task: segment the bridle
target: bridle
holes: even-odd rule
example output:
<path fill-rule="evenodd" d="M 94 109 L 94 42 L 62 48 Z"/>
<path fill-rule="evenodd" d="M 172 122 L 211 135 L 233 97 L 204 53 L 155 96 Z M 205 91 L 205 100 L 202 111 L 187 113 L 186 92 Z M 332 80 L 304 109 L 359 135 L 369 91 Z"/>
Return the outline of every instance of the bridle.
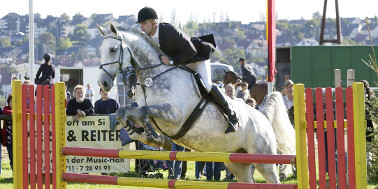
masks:
<path fill-rule="evenodd" d="M 118 60 L 113 62 L 105 63 L 100 65 L 99 69 L 101 69 L 113 80 L 114 80 L 117 73 L 113 75 L 112 75 L 103 67 L 105 66 L 119 63 L 119 69 L 118 73 L 125 74 L 126 74 L 130 71 L 124 71 L 122 70 L 123 62 L 124 44 L 122 38 L 119 36 L 104 36 L 104 39 L 115 39 L 120 41 L 121 42 L 120 47 L 120 52 Z M 127 48 L 132 58 L 133 59 L 131 52 L 129 48 Z"/>
<path fill-rule="evenodd" d="M 125 76 L 133 72 L 149 69 L 155 68 L 160 66 L 164 64 L 162 63 L 158 64 L 143 68 L 138 68 L 130 69 L 129 67 L 124 70 L 122 68 L 123 64 L 124 50 L 124 46 L 125 44 L 121 36 L 111 36 L 107 35 L 109 36 L 104 36 L 104 39 L 115 39 L 119 41 L 120 41 L 120 52 L 118 60 L 113 62 L 105 63 L 100 65 L 99 69 L 101 69 L 113 80 L 114 80 L 117 74 L 111 75 L 104 67 L 105 66 L 119 63 L 119 68 L 118 73 L 120 73 L 124 76 Z M 131 59 L 131 63 L 135 63 L 137 62 L 133 56 L 133 55 L 128 46 L 127 49 L 129 51 Z M 126 83 L 125 83 L 126 85 L 128 84 Z"/>

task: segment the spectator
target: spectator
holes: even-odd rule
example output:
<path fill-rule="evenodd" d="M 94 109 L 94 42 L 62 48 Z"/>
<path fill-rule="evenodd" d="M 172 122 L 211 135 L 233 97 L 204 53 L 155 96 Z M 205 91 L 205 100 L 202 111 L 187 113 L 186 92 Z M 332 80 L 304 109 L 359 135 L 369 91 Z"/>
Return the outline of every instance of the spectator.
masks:
<path fill-rule="evenodd" d="M 85 93 L 85 98 L 89 99 L 91 102 L 93 106 L 94 104 L 94 90 L 92 89 L 90 84 L 88 82 L 87 86 L 86 95 Z"/>
<path fill-rule="evenodd" d="M 237 98 L 235 98 L 234 93 L 235 93 L 235 89 L 233 85 L 229 83 L 229 85 L 228 83 L 225 87 L 225 91 L 226 95 L 232 99 L 233 100 L 237 101 L 244 102 L 243 99 Z"/>
<path fill-rule="evenodd" d="M 239 63 L 241 67 L 242 77 L 242 81 L 248 83 L 248 90 L 252 90 L 251 89 L 256 83 L 256 79 L 254 71 L 251 65 L 245 63 L 245 59 L 244 58 L 240 58 L 239 61 Z"/>
<path fill-rule="evenodd" d="M 240 86 L 241 86 L 241 90 L 239 91 L 238 92 L 236 96 L 238 98 L 240 98 L 244 100 L 245 102 L 249 97 L 249 91 L 247 90 L 248 86 L 249 85 L 245 82 L 242 82 Z"/>
<path fill-rule="evenodd" d="M 257 108 L 255 99 L 253 98 L 249 98 L 245 101 L 246 103 L 246 104 L 250 105 L 252 107 Z"/>
<path fill-rule="evenodd" d="M 49 85 L 53 84 L 53 81 L 52 81 L 55 77 L 55 69 L 54 65 L 50 63 L 50 55 L 47 53 L 44 54 L 44 59 L 45 63 L 40 66 L 38 70 L 36 75 L 35 82 L 37 85 L 41 85 L 49 84 Z M 41 73 L 43 75 L 40 77 Z"/>
<path fill-rule="evenodd" d="M 173 179 L 180 179 L 182 170 L 182 161 L 178 161 L 177 160 L 173 161 L 170 161 L 170 167 L 173 169 L 169 169 L 169 175 L 173 176 Z M 172 151 L 177 151 L 181 152 L 185 151 L 185 148 L 173 142 L 172 143 Z M 173 170 L 173 174 L 172 172 Z"/>
<path fill-rule="evenodd" d="M 84 86 L 80 85 L 76 85 L 73 92 L 75 98 L 69 100 L 67 104 L 66 114 L 70 116 L 74 116 L 72 121 L 76 121 L 81 115 L 81 117 L 85 117 L 86 115 L 90 115 L 94 113 L 93 108 L 93 106 L 89 100 L 90 99 L 84 99 L 85 90 Z"/>
<path fill-rule="evenodd" d="M 233 85 L 235 89 L 234 95 L 238 94 L 238 93 L 241 89 L 242 80 L 241 79 L 237 79 Z"/>
<path fill-rule="evenodd" d="M 100 91 L 101 99 L 97 100 L 94 107 L 95 114 L 108 114 L 115 113 L 120 106 L 120 104 L 115 100 L 111 98 L 110 97 L 110 92 L 104 92 L 100 87 Z"/>
<path fill-rule="evenodd" d="M 283 100 L 287 110 L 289 110 L 293 105 L 293 84 L 294 84 L 292 80 L 287 80 L 285 83 L 283 91 L 281 93 L 285 94 L 287 95 L 283 96 Z"/>
<path fill-rule="evenodd" d="M 207 162 L 203 162 L 197 161 L 195 163 L 195 176 L 198 181 L 203 174 L 204 176 L 204 171 L 205 163 Z"/>
<path fill-rule="evenodd" d="M 32 82 L 29 80 L 25 80 L 23 83 L 23 85 L 32 85 Z"/>
<path fill-rule="evenodd" d="M 6 146 L 8 153 L 8 154 L 10 161 L 10 165 L 13 172 L 13 145 L 12 126 L 12 121 L 4 121 L 4 125 L 5 133 L 5 135 L 1 136 L 6 138 L 2 140 L 3 146 Z M 4 114 L 2 115 L 7 115 L 11 116 L 12 114 L 12 94 L 10 94 L 7 99 L 7 103 L 8 105 L 4 107 L 2 113 Z"/>
<path fill-rule="evenodd" d="M 167 160 L 153 160 L 153 164 L 155 168 L 159 168 L 159 167 L 161 163 L 162 165 L 163 170 L 167 170 L 168 168 Z M 153 147 L 155 148 L 151 148 L 151 150 L 159 151 L 163 151 L 164 149 L 158 146 Z"/>
<path fill-rule="evenodd" d="M 25 80 L 23 83 L 23 85 L 29 85 L 27 86 L 32 85 L 33 85 L 31 81 L 29 80 Z M 27 107 L 29 110 L 29 98 L 27 98 Z M 27 96 L 29 96 L 29 90 L 27 90 Z"/>
<path fill-rule="evenodd" d="M 223 163 L 221 162 L 206 162 L 206 179 L 209 181 L 213 179 L 214 177 L 214 180 L 219 181 L 221 176 L 221 169 L 223 165 Z"/>

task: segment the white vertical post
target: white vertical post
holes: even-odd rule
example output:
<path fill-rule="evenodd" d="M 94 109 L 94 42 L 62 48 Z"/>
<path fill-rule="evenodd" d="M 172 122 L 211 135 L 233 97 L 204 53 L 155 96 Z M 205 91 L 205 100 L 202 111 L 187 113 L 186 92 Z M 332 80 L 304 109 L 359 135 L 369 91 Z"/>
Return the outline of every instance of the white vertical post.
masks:
<path fill-rule="evenodd" d="M 273 92 L 273 82 L 268 82 L 268 93 L 266 94 L 269 94 Z"/>
<path fill-rule="evenodd" d="M 355 70 L 351 69 L 348 69 L 347 72 L 347 86 L 353 86 L 353 84 L 355 81 Z"/>
<path fill-rule="evenodd" d="M 335 85 L 334 87 L 336 88 L 338 87 L 342 87 L 341 72 L 341 70 L 339 69 L 335 69 L 334 71 Z"/>
<path fill-rule="evenodd" d="M 34 82 L 34 21 L 33 4 L 33 0 L 29 0 L 29 54 L 30 72 L 30 76 L 29 76 L 31 81 Z M 20 77 L 19 79 L 21 79 Z"/>

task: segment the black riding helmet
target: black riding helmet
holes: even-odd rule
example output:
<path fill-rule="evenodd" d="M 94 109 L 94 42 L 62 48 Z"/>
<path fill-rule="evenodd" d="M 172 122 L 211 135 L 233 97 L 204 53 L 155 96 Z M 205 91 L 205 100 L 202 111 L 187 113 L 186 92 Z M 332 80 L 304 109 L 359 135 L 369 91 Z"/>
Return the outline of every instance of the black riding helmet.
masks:
<path fill-rule="evenodd" d="M 47 53 L 44 54 L 44 59 L 46 63 L 50 61 L 50 55 Z"/>
<path fill-rule="evenodd" d="M 137 23 L 139 23 L 149 19 L 158 19 L 158 17 L 154 9 L 153 9 L 149 7 L 145 7 L 141 9 L 138 13 L 138 19 Z"/>

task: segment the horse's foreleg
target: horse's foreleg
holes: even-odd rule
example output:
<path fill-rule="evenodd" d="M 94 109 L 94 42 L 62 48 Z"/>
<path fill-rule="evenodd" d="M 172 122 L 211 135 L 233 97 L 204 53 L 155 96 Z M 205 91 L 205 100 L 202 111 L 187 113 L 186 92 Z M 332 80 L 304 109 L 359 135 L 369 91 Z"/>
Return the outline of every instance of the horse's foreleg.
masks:
<path fill-rule="evenodd" d="M 167 120 L 167 122 L 171 122 L 168 120 L 172 120 L 173 112 L 171 106 L 168 104 L 162 104 L 164 105 L 159 105 L 145 106 L 141 107 L 140 112 L 143 116 L 141 117 L 141 121 L 145 123 L 144 129 L 150 142 L 154 142 L 159 146 L 163 147 L 164 149 L 169 150 L 172 148 L 171 140 L 167 137 L 164 135 L 158 135 L 156 131 L 150 122 L 150 118 L 158 118 L 162 120 Z"/>
<path fill-rule="evenodd" d="M 164 149 L 171 150 L 172 146 L 170 139 L 164 135 L 157 135 L 155 131 L 147 118 L 149 117 L 146 114 L 145 108 L 119 108 L 116 113 L 117 119 L 125 128 L 130 137 L 130 138 L 143 142 L 143 143 L 151 146 L 155 146 L 157 145 L 163 147 Z"/>

